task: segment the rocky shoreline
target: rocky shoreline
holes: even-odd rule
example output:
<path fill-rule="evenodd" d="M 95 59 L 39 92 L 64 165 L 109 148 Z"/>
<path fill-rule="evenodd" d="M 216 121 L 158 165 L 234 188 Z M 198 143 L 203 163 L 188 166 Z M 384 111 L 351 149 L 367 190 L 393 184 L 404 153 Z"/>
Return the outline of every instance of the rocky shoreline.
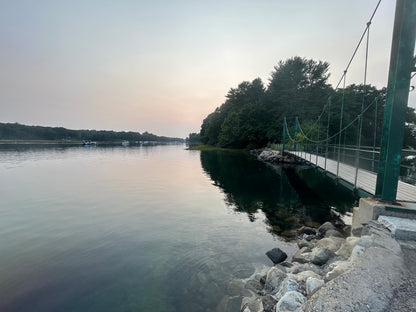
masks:
<path fill-rule="evenodd" d="M 332 224 L 327 222 L 317 229 L 306 227 L 299 229 L 300 238 L 297 242 L 299 249 L 293 256 L 290 261 L 286 261 L 286 256 L 284 251 L 276 249 L 268 252 L 268 256 L 275 264 L 265 275 L 256 277 L 246 282 L 245 287 L 251 295 L 243 298 L 240 312 L 321 311 L 389 311 L 394 292 L 402 280 L 404 273 L 404 269 L 400 246 L 387 230 L 376 222 L 372 222 L 364 228 L 363 235 L 359 237 L 351 236 L 344 238 L 341 232 Z"/>
<path fill-rule="evenodd" d="M 318 228 L 302 227 L 298 230 L 297 251 L 289 260 L 284 250 L 277 248 L 270 250 L 266 254 L 274 264 L 265 274 L 254 274 L 252 278 L 245 281 L 245 293 L 241 303 L 240 312 L 272 312 L 289 311 L 304 312 L 343 311 L 347 312 L 366 311 L 395 311 L 394 300 L 400 291 L 400 287 L 406 279 L 406 269 L 400 244 L 393 238 L 391 232 L 376 221 L 372 221 L 364 226 L 359 236 L 349 236 L 351 230 L 339 224 L 325 223 Z M 284 158 L 278 151 L 266 149 L 254 151 L 259 160 L 272 164 L 287 163 L 293 163 L 291 159 Z"/>

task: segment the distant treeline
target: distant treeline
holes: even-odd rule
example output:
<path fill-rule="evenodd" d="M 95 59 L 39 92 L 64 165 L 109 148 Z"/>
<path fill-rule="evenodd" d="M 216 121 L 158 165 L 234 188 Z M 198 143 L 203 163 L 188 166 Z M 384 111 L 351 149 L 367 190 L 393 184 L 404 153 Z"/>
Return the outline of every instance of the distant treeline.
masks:
<path fill-rule="evenodd" d="M 373 86 L 351 84 L 344 89 L 335 89 L 327 83 L 329 76 L 329 63 L 321 61 L 316 61 L 299 57 L 294 57 L 285 61 L 280 61 L 272 72 L 267 86 L 258 78 L 251 81 L 244 81 L 235 88 L 231 88 L 227 95 L 224 103 L 217 108 L 202 121 L 200 134 L 193 133 L 188 137 L 189 141 L 200 141 L 205 144 L 223 147 L 240 148 L 253 148 L 265 146 L 269 143 L 280 143 L 282 139 L 283 121 L 285 116 L 290 133 L 293 137 L 295 130 L 295 118 L 297 117 L 304 131 L 311 138 L 318 141 L 326 136 L 328 121 L 330 137 L 339 131 L 340 125 L 341 106 L 343 103 L 343 114 L 342 127 L 348 125 L 360 114 L 362 106 L 366 107 L 371 104 L 363 116 L 363 123 L 361 137 L 362 145 L 373 145 L 375 130 L 376 132 L 376 143 L 379 147 L 381 137 L 386 89 L 378 89 Z M 415 110 L 409 106 L 404 137 L 404 147 L 416 147 L 416 117 Z M 353 145 L 357 143 L 358 122 L 355 122 L 342 135 L 342 144 Z M 298 130 L 297 138 L 298 142 L 303 142 L 303 137 Z M 377 111 L 375 106 L 376 97 L 378 102 Z M 322 116 L 320 120 L 316 120 L 318 116 Z"/>
<path fill-rule="evenodd" d="M 120 132 L 104 130 L 73 130 L 60 127 L 29 126 L 16 123 L 0 123 L 0 140 L 54 140 L 77 141 L 88 140 L 102 142 L 114 142 L 126 140 L 133 141 L 151 141 L 164 142 L 185 141 L 181 138 L 175 138 L 155 135 L 147 132 L 142 133 L 136 132 L 128 132 L 122 131 Z"/>

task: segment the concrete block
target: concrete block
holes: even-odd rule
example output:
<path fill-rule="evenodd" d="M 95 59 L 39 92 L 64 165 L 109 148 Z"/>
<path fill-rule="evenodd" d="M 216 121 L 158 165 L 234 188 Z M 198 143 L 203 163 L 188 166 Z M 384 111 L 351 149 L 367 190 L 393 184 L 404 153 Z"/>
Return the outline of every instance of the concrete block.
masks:
<path fill-rule="evenodd" d="M 390 230 L 396 239 L 405 240 L 416 240 L 416 220 L 412 219 L 406 219 L 397 217 L 385 216 L 379 216 L 378 222 L 383 225 Z"/>

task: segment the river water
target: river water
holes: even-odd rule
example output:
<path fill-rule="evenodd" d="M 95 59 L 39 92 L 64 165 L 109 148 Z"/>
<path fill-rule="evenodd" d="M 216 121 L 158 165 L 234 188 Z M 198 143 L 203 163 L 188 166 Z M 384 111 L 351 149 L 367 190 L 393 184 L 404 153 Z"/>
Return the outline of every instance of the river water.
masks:
<path fill-rule="evenodd" d="M 143 147 L 28 147 L 4 146 L 0 150 L 0 311 L 58 311 L 62 312 L 73 311 L 239 311 L 242 280 L 272 264 L 264 253 L 277 246 L 291 254 L 297 248 L 283 239 L 294 227 L 304 223 L 322 222 L 329 219 L 329 206 L 335 206 L 342 211 L 351 208 L 354 198 L 306 170 L 296 173 L 294 169 L 273 168 L 257 161 L 251 156 L 243 153 L 219 151 L 189 151 L 182 145 Z M 330 198 L 335 189 L 338 194 Z"/>

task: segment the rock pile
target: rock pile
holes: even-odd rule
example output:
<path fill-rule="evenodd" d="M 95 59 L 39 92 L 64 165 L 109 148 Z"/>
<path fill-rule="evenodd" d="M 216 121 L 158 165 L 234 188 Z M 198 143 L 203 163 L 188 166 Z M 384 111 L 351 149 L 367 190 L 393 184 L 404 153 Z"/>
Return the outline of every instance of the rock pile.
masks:
<path fill-rule="evenodd" d="M 251 154 L 256 155 L 258 160 L 264 162 L 272 164 L 278 164 L 283 163 L 290 164 L 294 164 L 299 163 L 292 157 L 290 157 L 286 155 L 284 156 L 278 151 L 270 149 L 271 148 L 263 148 L 265 149 L 261 149 L 251 150 L 250 152 Z"/>
<path fill-rule="evenodd" d="M 300 238 L 297 244 L 299 249 L 292 258 L 292 262 L 284 262 L 286 255 L 283 251 L 274 249 L 267 253 L 275 265 L 271 267 L 265 276 L 259 276 L 254 280 L 249 280 L 244 287 L 249 290 L 252 296 L 244 297 L 241 306 L 241 312 L 261 312 L 300 311 L 307 306 L 307 302 L 319 289 L 338 277 L 352 268 L 367 248 L 373 245 L 373 238 L 368 235 L 344 238 L 341 232 L 332 224 L 328 222 L 317 228 L 303 227 L 299 230 Z"/>

